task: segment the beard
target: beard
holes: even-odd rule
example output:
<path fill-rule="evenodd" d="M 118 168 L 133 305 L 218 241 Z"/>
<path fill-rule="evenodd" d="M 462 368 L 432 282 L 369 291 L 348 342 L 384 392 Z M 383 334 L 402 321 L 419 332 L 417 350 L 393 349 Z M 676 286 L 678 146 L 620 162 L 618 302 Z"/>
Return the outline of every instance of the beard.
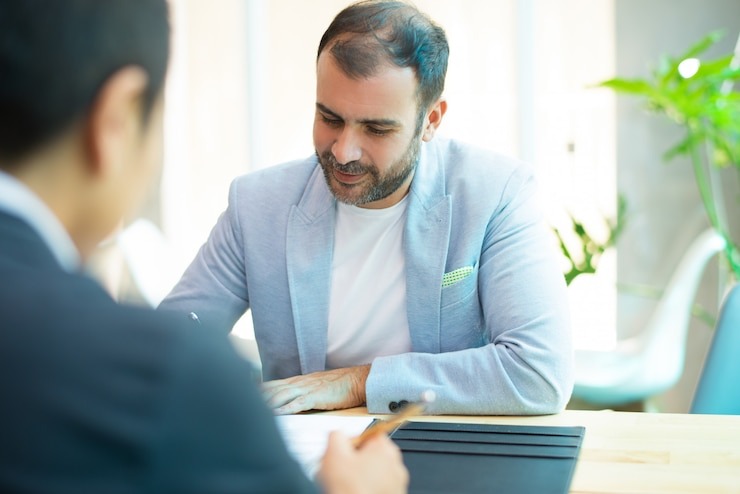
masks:
<path fill-rule="evenodd" d="M 391 165 L 385 173 L 381 174 L 374 162 L 366 164 L 358 160 L 343 164 L 338 163 L 330 150 L 320 154 L 315 152 L 324 174 L 327 185 L 334 196 L 338 201 L 355 206 L 359 206 L 384 199 L 398 190 L 414 172 L 419 161 L 421 139 L 416 135 L 411 141 L 403 156 Z M 363 180 L 356 184 L 346 184 L 338 181 L 333 174 L 334 170 L 347 174 L 356 175 L 365 174 Z"/>

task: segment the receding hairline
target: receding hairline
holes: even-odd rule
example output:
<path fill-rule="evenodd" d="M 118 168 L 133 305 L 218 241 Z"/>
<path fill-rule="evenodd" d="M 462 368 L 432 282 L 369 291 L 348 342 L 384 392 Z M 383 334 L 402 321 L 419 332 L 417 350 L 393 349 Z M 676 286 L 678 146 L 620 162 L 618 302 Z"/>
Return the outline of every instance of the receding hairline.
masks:
<path fill-rule="evenodd" d="M 355 80 L 370 79 L 380 74 L 386 69 L 409 69 L 413 73 L 415 84 L 414 96 L 420 111 L 427 111 L 421 109 L 423 96 L 420 76 L 416 67 L 398 65 L 384 49 L 382 43 L 373 36 L 362 33 L 344 33 L 327 44 L 317 57 L 316 65 L 317 71 L 319 61 L 323 55 L 330 56 L 336 67 L 349 78 Z M 376 56 L 364 58 L 367 63 L 361 65 L 360 70 L 350 70 L 349 66 L 342 62 L 342 58 L 336 55 L 335 46 L 353 42 L 360 41 L 364 49 Z M 356 69 L 356 65 L 351 66 Z"/>

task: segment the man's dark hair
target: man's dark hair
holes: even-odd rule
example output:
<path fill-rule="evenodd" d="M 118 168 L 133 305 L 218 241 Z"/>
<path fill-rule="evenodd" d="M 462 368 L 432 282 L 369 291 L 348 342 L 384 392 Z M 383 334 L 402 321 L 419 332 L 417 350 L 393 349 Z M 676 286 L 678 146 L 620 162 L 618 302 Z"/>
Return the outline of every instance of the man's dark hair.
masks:
<path fill-rule="evenodd" d="M 411 67 L 415 72 L 418 81 L 417 98 L 421 114 L 441 96 L 444 87 L 449 51 L 445 32 L 426 15 L 410 4 L 402 1 L 368 0 L 349 5 L 336 16 L 320 41 L 317 59 L 327 47 L 340 67 L 351 78 L 366 78 L 375 74 L 382 63 L 389 61 L 399 67 Z"/>
<path fill-rule="evenodd" d="M 143 68 L 149 77 L 143 105 L 145 122 L 163 86 L 169 54 L 169 21 L 166 0 L 2 0 L 0 4 L 0 161 L 6 165 L 25 156 L 61 133 L 86 114 L 106 80 L 124 66 L 133 65 Z"/>

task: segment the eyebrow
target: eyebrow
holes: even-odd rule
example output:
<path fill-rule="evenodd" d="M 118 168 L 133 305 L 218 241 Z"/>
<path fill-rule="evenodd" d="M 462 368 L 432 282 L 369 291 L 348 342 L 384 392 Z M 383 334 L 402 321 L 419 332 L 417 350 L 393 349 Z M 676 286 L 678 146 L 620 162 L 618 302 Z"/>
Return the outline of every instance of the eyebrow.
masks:
<path fill-rule="evenodd" d="M 382 118 L 378 119 L 362 119 L 358 122 L 367 125 L 375 125 L 383 127 L 398 128 L 402 126 L 400 122 L 396 120 L 392 119 L 385 119 Z M 319 111 L 340 120 L 344 120 L 345 119 L 324 105 L 317 102 L 316 106 Z"/>

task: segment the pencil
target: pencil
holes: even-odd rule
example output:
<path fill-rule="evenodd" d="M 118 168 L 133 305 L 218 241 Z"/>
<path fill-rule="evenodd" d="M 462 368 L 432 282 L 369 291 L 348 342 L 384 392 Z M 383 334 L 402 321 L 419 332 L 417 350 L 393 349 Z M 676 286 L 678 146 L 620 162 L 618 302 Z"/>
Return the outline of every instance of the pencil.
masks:
<path fill-rule="evenodd" d="M 367 440 L 379 434 L 386 433 L 390 433 L 403 423 L 413 416 L 420 415 L 424 409 L 424 403 L 409 403 L 397 414 L 391 418 L 377 422 L 363 431 L 360 435 L 353 438 L 353 446 L 357 448 L 361 447 Z"/>

